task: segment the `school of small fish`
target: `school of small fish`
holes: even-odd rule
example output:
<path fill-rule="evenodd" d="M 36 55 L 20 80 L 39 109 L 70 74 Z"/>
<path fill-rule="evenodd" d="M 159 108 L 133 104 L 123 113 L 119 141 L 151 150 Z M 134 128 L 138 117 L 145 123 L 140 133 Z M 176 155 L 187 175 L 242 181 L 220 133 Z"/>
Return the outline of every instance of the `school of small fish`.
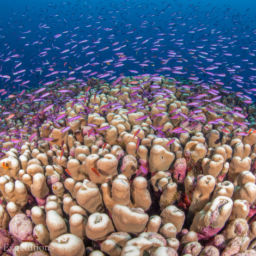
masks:
<path fill-rule="evenodd" d="M 12 92 L 16 90 L 20 91 L 41 85 L 48 86 L 54 81 L 59 80 L 64 77 L 69 81 L 80 79 L 85 80 L 91 77 L 113 81 L 121 74 L 132 75 L 147 73 L 163 74 L 167 76 L 181 77 L 195 81 L 223 85 L 227 90 L 232 91 L 246 103 L 250 104 L 254 98 L 256 90 L 256 66 L 254 61 L 256 52 L 255 27 L 255 18 L 251 14 L 249 8 L 239 12 L 234 8 L 227 6 L 223 8 L 210 4 L 206 8 L 204 0 L 197 3 L 171 1 L 167 2 L 161 1 L 151 5 L 143 2 L 127 1 L 127 5 L 102 3 L 98 6 L 87 4 L 77 0 L 73 2 L 63 1 L 59 3 L 49 2 L 47 6 L 49 13 L 39 6 L 28 6 L 22 15 L 14 10 L 0 26 L 1 51 L 0 56 L 0 92 L 2 96 L 12 97 Z M 31 16 L 32 7 L 37 15 Z M 13 31 L 15 32 L 13 37 L 7 36 Z M 62 93 L 68 93 L 64 88 Z"/>
<path fill-rule="evenodd" d="M 31 149 L 37 149 L 45 146 L 63 169 L 59 178 L 60 183 L 75 175 L 73 166 L 66 163 L 72 158 L 81 164 L 84 159 L 77 160 L 75 151 L 78 144 L 88 148 L 91 154 L 105 156 L 118 144 L 125 153 L 114 153 L 118 163 L 117 172 L 121 174 L 120 160 L 127 154 L 134 157 L 139 163 L 128 181 L 132 184 L 136 176 L 142 176 L 146 181 L 152 197 L 152 180 L 157 171 L 151 171 L 149 156 L 154 144 L 163 144 L 170 154 L 179 148 L 180 156 L 186 163 L 185 174 L 181 164 L 175 169 L 174 162 L 165 170 L 167 184 L 173 178 L 178 186 L 172 200 L 186 215 L 185 227 L 190 227 L 193 217 L 186 213 L 191 213 L 192 194 L 184 190 L 184 178 L 194 172 L 198 174 L 195 183 L 201 179 L 202 161 L 194 162 L 186 155 L 185 144 L 189 141 L 201 141 L 204 147 L 210 144 L 228 146 L 255 137 L 256 131 L 256 40 L 255 17 L 248 8 L 239 12 L 228 6 L 221 8 L 212 3 L 208 5 L 202 0 L 197 2 L 171 1 L 143 2 L 132 0 L 113 2 L 104 1 L 101 5 L 78 0 L 72 1 L 47 2 L 47 9 L 35 5 L 27 6 L 22 13 L 14 9 L 0 25 L 0 169 L 6 173 L 11 172 L 12 166 L 6 160 L 12 148 L 19 156 L 26 145 L 30 145 Z M 92 161 L 86 175 L 100 180 L 109 174 Z M 158 190 L 154 191 L 154 197 L 159 199 L 146 213 L 150 216 L 153 211 L 160 215 L 159 198 L 169 185 L 157 184 Z M 211 232 L 219 233 L 211 227 L 206 231 L 198 232 L 198 238 L 205 240 L 215 237 Z M 227 173 L 220 173 L 216 179 L 216 184 L 229 179 Z M 256 170 L 256 157 L 250 161 L 250 171 L 254 174 Z M 251 206 L 247 220 L 255 220 L 254 205 Z M 113 177 L 109 176 L 104 182 L 110 184 L 117 177 L 116 173 Z M 100 248 L 101 244 L 94 240 L 90 245 L 95 249 Z M 211 131 L 215 132 L 216 141 L 209 143 Z M 128 147 L 125 143 L 124 131 L 132 143 Z M 58 182 L 49 189 L 49 194 L 58 189 Z M 139 156 L 143 154 L 142 145 L 147 151 L 147 156 L 142 160 Z M 101 138 L 101 142 L 93 143 L 96 139 Z M 211 156 L 212 147 L 207 154 Z M 233 185 L 238 192 L 239 186 Z M 34 16 L 30 16 L 33 9 Z M 97 118 L 91 116 L 96 113 Z"/>

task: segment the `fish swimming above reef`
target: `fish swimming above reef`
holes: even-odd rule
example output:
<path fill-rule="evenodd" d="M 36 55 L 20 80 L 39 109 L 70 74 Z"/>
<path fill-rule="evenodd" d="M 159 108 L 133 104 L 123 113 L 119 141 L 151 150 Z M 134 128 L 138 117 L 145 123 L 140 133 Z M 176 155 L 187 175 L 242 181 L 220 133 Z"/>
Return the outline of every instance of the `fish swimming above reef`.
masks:
<path fill-rule="evenodd" d="M 0 254 L 40 256 L 139 255 L 255 255 L 256 187 L 255 183 L 256 113 L 256 77 L 255 73 L 256 35 L 255 7 L 253 1 L 178 1 L 174 0 L 166 1 L 92 1 L 30 1 L 10 4 L 7 0 L 0 3 L 0 182 Z"/>

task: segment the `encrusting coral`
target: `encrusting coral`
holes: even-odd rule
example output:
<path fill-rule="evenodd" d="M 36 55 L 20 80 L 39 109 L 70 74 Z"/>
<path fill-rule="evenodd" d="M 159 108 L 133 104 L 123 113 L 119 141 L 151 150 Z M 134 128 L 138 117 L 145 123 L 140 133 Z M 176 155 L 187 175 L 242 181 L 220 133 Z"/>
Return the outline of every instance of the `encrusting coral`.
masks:
<path fill-rule="evenodd" d="M 44 119 L 32 138 L 29 134 L 19 146 L 10 142 L 5 154 L 0 161 L 0 252 L 20 256 L 70 255 L 83 256 L 134 256 L 139 255 L 166 256 L 187 255 L 198 256 L 255 255 L 256 223 L 256 187 L 255 183 L 256 133 L 246 132 L 250 126 L 245 117 L 232 114 L 247 111 L 241 106 L 234 109 L 228 106 L 229 95 L 219 96 L 215 87 L 190 83 L 186 84 L 159 76 L 144 75 L 135 77 L 121 77 L 110 85 L 101 81 L 93 81 L 95 89 L 79 83 L 64 84 L 77 96 L 64 104 L 55 119 Z"/>

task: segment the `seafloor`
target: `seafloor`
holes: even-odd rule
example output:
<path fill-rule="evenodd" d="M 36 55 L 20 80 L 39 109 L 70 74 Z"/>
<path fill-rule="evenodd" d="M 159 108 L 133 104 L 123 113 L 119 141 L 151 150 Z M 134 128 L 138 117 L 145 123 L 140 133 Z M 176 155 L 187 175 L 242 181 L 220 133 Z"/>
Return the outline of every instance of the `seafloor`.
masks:
<path fill-rule="evenodd" d="M 0 218 L 0 255 L 35 256 L 51 255 L 56 256 L 72 255 L 77 256 L 90 255 L 131 256 L 216 255 L 256 255 L 256 236 L 255 205 L 256 199 L 255 166 L 256 152 L 255 106 L 243 98 L 216 85 L 196 84 L 190 81 L 169 79 L 162 76 L 143 75 L 134 77 L 120 77 L 111 84 L 93 78 L 85 82 L 58 81 L 49 86 L 12 95 L 1 101 L 0 120 L 1 133 L 0 188 L 1 193 Z"/>

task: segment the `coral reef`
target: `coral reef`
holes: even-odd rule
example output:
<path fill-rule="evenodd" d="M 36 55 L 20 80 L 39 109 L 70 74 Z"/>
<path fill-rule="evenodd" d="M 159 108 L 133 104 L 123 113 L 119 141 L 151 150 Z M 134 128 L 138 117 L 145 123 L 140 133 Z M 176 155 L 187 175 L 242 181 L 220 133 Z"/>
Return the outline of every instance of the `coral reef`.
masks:
<path fill-rule="evenodd" d="M 39 256 L 47 255 L 134 256 L 151 255 L 155 256 L 198 255 L 255 255 L 256 223 L 256 203 L 255 164 L 256 134 L 246 130 L 251 127 L 245 116 L 235 115 L 236 111 L 246 112 L 242 107 L 228 107 L 229 95 L 218 96 L 218 91 L 208 85 L 187 84 L 157 76 L 144 75 L 135 77 L 122 77 L 111 85 L 94 79 L 88 80 L 88 85 L 70 84 L 69 89 L 78 94 L 73 99 L 65 102 L 64 108 L 59 110 L 58 117 L 43 120 L 32 140 L 29 133 L 18 146 L 13 143 L 5 144 L 6 151 L 0 162 L 0 252 L 4 255 Z M 15 118 L 7 121 L 15 125 Z"/>

